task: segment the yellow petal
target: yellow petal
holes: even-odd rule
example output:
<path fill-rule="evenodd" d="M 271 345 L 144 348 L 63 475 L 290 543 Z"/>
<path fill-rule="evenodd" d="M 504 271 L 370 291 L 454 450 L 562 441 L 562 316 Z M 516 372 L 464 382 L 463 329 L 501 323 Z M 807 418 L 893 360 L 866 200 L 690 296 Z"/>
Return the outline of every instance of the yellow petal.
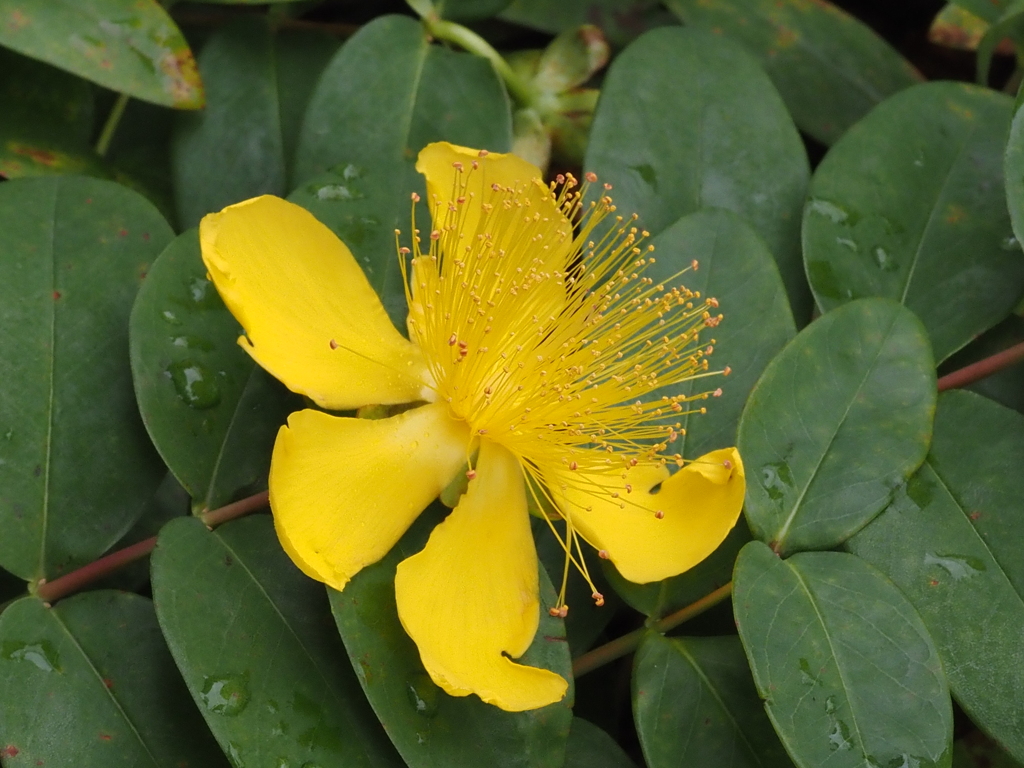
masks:
<path fill-rule="evenodd" d="M 303 208 L 273 196 L 262 196 L 232 206 L 203 218 L 200 227 L 202 253 L 208 272 L 230 311 L 246 332 L 239 342 L 259 364 L 295 392 L 306 395 L 325 408 L 341 411 L 372 403 L 391 404 L 430 399 L 426 385 L 430 380 L 419 349 L 394 329 L 378 297 L 346 246 L 325 226 Z"/>
<path fill-rule="evenodd" d="M 342 418 L 309 409 L 292 414 L 277 436 L 270 472 L 270 502 L 279 539 L 292 560 L 309 576 L 340 590 L 356 572 L 384 556 L 421 512 L 453 478 L 466 461 L 469 432 L 464 423 L 449 418 L 446 405 L 430 404 L 381 420 Z"/>
<path fill-rule="evenodd" d="M 476 694 L 484 701 L 510 711 L 533 709 L 561 700 L 568 686 L 564 679 L 551 671 L 517 664 L 509 659 L 521 656 L 531 644 L 539 623 L 538 563 L 530 528 L 522 471 L 514 454 L 486 439 L 481 442 L 475 478 L 451 515 L 434 529 L 424 550 L 399 564 L 395 583 L 399 616 L 407 632 L 416 643 L 426 670 L 439 686 L 453 696 Z"/>
<path fill-rule="evenodd" d="M 734 447 L 711 452 L 687 465 L 670 477 L 667 469 L 659 465 L 641 465 L 629 470 L 623 479 L 621 470 L 604 474 L 573 472 L 563 469 L 546 472 L 550 488 L 562 512 L 589 543 L 607 554 L 624 578 L 639 583 L 657 581 L 682 573 L 700 562 L 716 549 L 736 523 L 742 508 L 745 491 L 745 477 L 740 455 Z M 660 483 L 660 491 L 651 495 L 650 490 Z"/>

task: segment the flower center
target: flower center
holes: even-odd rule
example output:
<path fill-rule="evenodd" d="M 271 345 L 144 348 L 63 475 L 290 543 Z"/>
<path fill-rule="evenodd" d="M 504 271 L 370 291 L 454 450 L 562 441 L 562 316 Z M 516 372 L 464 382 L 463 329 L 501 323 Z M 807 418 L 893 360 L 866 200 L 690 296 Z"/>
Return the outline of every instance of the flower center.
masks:
<path fill-rule="evenodd" d="M 468 422 L 473 433 L 501 443 L 529 464 L 557 462 L 571 468 L 599 469 L 632 464 L 658 456 L 680 434 L 680 416 L 694 410 L 687 401 L 709 397 L 710 391 L 689 396 L 660 394 L 686 380 L 709 375 L 707 358 L 714 346 L 700 342 L 700 330 L 718 324 L 717 301 L 685 288 L 669 286 L 644 274 L 655 261 L 644 233 L 618 215 L 606 190 L 595 200 L 588 200 L 596 178 L 591 173 L 581 187 L 571 175 L 561 176 L 550 186 L 531 179 L 509 186 L 473 187 L 472 178 L 488 160 L 485 153 L 467 168 L 458 163 L 449 202 L 437 197 L 430 202 L 434 226 L 424 252 L 419 236 L 414 239 L 408 287 L 410 333 L 426 355 L 440 398 L 448 402 L 454 415 Z"/>

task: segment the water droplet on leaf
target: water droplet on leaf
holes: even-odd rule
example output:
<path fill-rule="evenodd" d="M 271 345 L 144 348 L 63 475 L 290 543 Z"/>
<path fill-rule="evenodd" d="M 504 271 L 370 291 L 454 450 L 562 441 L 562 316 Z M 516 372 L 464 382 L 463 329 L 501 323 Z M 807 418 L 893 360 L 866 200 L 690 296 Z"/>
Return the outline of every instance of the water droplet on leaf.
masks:
<path fill-rule="evenodd" d="M 201 701 L 208 711 L 224 715 L 233 716 L 237 715 L 245 709 L 249 702 L 249 695 L 247 679 L 242 675 L 225 675 L 223 676 L 211 676 L 204 678 L 202 691 L 198 694 Z"/>
<path fill-rule="evenodd" d="M 422 673 L 416 675 L 407 681 L 406 687 L 408 698 L 417 713 L 426 717 L 432 717 L 437 714 L 438 706 L 438 696 L 439 688 L 427 675 Z"/>
<path fill-rule="evenodd" d="M 50 642 L 45 639 L 34 643 L 4 642 L 0 654 L 4 659 L 27 661 L 41 670 L 46 672 L 59 671 L 59 654 Z"/>
<path fill-rule="evenodd" d="M 220 390 L 213 376 L 207 369 L 197 362 L 188 360 L 171 363 L 166 370 L 171 378 L 178 396 L 189 406 L 198 409 L 210 408 L 218 404 L 220 400 Z"/>

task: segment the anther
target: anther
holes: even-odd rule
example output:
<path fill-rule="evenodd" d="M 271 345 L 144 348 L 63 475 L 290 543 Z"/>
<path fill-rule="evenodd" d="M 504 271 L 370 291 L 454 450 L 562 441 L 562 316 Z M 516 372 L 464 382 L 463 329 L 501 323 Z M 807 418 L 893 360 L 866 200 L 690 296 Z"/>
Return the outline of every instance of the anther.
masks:
<path fill-rule="evenodd" d="M 722 395 L 723 389 L 719 388 L 712 393 L 714 397 L 719 397 Z"/>
<path fill-rule="evenodd" d="M 723 371 L 723 375 L 728 376 L 731 372 L 731 367 L 728 366 L 727 365 Z"/>
<path fill-rule="evenodd" d="M 731 469 L 732 468 L 732 464 L 730 460 L 724 460 L 723 462 L 723 466 L 727 469 Z"/>
<path fill-rule="evenodd" d="M 657 510 L 654 514 L 655 518 L 660 520 L 664 518 L 664 512 L 661 510 Z"/>
<path fill-rule="evenodd" d="M 413 192 L 412 194 L 411 192 L 411 200 L 414 202 L 419 202 L 421 198 L 420 197 L 417 192 Z"/>
<path fill-rule="evenodd" d="M 410 249 L 407 247 L 400 247 L 398 252 L 402 255 L 406 255 L 410 253 Z"/>
<path fill-rule="evenodd" d="M 595 600 L 595 604 L 599 607 L 603 606 L 605 603 L 604 596 L 598 592 L 594 592 L 591 597 Z"/>
<path fill-rule="evenodd" d="M 466 472 L 466 475 L 467 479 L 471 480 L 475 478 L 477 474 L 475 470 L 471 469 Z"/>
<path fill-rule="evenodd" d="M 486 150 L 481 149 L 483 150 L 479 150 L 478 155 L 481 159 L 485 157 L 490 153 Z"/>
<path fill-rule="evenodd" d="M 586 180 L 591 183 L 595 183 L 598 179 L 597 175 L 592 172 L 588 172 L 584 174 Z M 608 185 L 605 186 L 608 187 Z"/>
<path fill-rule="evenodd" d="M 453 332 L 449 338 L 448 341 L 448 345 L 450 346 L 454 346 L 457 342 L 457 335 Z"/>
<path fill-rule="evenodd" d="M 578 469 L 578 463 L 575 461 L 571 461 L 568 466 L 569 466 L 569 469 L 574 471 Z"/>
<path fill-rule="evenodd" d="M 337 342 L 333 339 L 331 339 L 329 343 L 331 350 L 335 350 L 339 347 L 338 346 Z"/>
<path fill-rule="evenodd" d="M 439 239 L 440 237 L 440 232 L 436 230 L 433 230 L 430 235 L 430 239 L 435 241 Z"/>
<path fill-rule="evenodd" d="M 559 607 L 549 609 L 549 613 L 552 617 L 563 618 L 563 619 L 567 616 L 568 610 L 568 605 L 563 605 Z"/>
<path fill-rule="evenodd" d="M 457 161 L 452 164 L 455 169 L 461 172 L 463 169 L 463 164 Z"/>

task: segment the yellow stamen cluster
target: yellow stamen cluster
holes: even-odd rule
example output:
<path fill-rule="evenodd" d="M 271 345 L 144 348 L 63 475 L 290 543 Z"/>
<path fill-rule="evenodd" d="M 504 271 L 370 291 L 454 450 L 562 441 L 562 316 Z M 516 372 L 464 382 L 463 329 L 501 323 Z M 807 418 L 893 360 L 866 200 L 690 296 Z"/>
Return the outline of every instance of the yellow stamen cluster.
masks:
<path fill-rule="evenodd" d="M 450 202 L 437 197 L 430 201 L 433 228 L 425 238 L 415 229 L 410 270 L 402 258 L 410 310 L 408 330 L 427 358 L 439 399 L 448 402 L 453 415 L 469 424 L 473 435 L 497 441 L 518 456 L 532 479 L 530 492 L 548 494 L 535 467 L 557 465 L 582 472 L 616 470 L 651 461 L 683 463 L 682 456 L 663 454 L 683 430 L 680 417 L 695 410 L 688 403 L 721 391 L 651 397 L 657 390 L 716 373 L 707 368 L 714 345 L 700 342 L 699 333 L 719 323 L 716 300 L 645 275 L 654 260 L 648 234 L 615 212 L 608 185 L 595 190 L 596 176 L 588 174 L 582 185 L 569 173 L 549 185 L 530 179 L 513 186 L 483 185 L 482 200 L 470 189 L 472 174 L 486 174 L 485 152 L 466 166 L 457 162 Z M 578 539 L 568 519 L 566 554 L 587 576 L 582 554 L 577 560 Z M 672 278 L 698 267 L 695 261 Z M 604 601 L 595 588 L 594 600 Z"/>

